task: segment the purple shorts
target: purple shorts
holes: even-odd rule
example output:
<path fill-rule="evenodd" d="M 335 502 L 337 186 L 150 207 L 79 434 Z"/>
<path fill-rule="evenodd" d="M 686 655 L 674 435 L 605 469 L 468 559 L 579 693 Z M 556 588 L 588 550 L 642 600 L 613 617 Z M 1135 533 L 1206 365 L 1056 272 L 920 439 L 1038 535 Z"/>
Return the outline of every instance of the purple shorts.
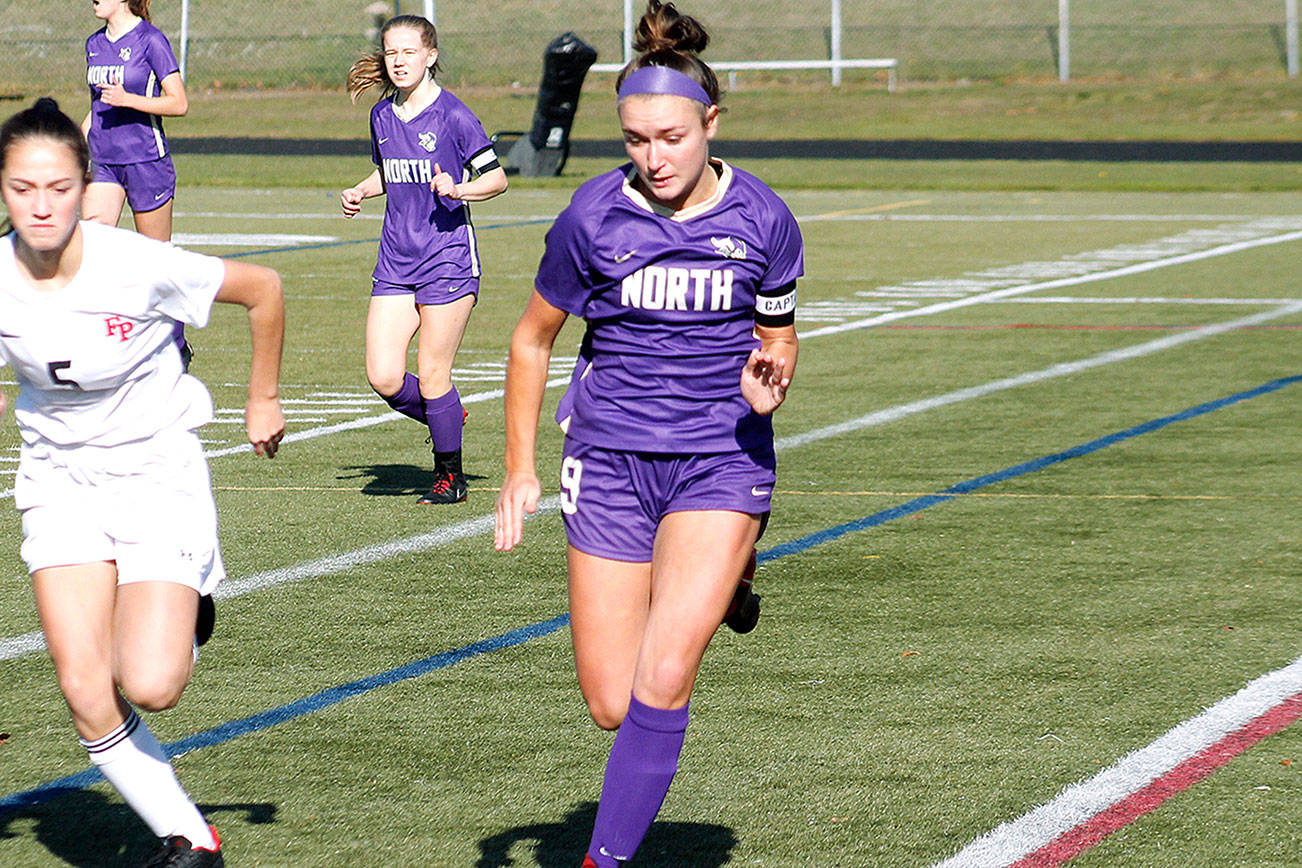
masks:
<path fill-rule="evenodd" d="M 438 305 L 447 304 L 467 296 L 475 297 L 476 303 L 479 290 L 479 279 L 470 277 L 453 280 L 443 280 L 420 284 L 396 284 L 373 279 L 372 296 L 414 295 L 416 305 Z"/>
<path fill-rule="evenodd" d="M 755 515 L 768 514 L 776 475 L 776 458 L 772 449 L 698 455 L 670 454 L 607 450 L 566 438 L 561 473 L 561 506 L 569 543 L 584 553 L 614 560 L 643 563 L 651 561 L 655 536 L 662 517 L 675 511 L 725 510 Z"/>
<path fill-rule="evenodd" d="M 103 164 L 94 163 L 91 183 L 112 183 L 124 188 L 128 204 L 133 212 L 148 212 L 163 206 L 174 198 L 176 185 L 176 173 L 170 156 L 165 156 L 156 160 L 124 164 Z"/>

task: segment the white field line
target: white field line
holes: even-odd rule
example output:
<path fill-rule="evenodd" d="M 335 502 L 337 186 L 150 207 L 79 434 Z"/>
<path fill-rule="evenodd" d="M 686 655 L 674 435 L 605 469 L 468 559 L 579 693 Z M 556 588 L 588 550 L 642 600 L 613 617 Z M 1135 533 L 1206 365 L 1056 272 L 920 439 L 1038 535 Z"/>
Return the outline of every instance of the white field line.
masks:
<path fill-rule="evenodd" d="M 335 242 L 339 240 L 336 236 L 291 234 L 215 233 L 177 233 L 172 240 L 178 246 L 187 247 L 206 246 L 275 247 Z"/>
<path fill-rule="evenodd" d="M 1136 263 L 1109 270 L 992 290 L 950 301 L 945 301 L 908 310 L 901 310 L 872 317 L 820 328 L 801 334 L 801 340 L 865 328 L 906 318 L 939 313 L 1043 290 L 1048 290 L 1134 275 L 1162 268 L 1199 261 L 1264 246 L 1290 242 L 1302 239 L 1302 230 L 1226 244 L 1203 250 Z"/>
<path fill-rule="evenodd" d="M 1041 222 L 1050 223 L 1063 222 L 1244 222 L 1245 215 L 1185 214 L 1018 214 L 992 215 L 884 213 L 839 213 L 798 217 L 799 222 L 929 222 L 990 223 Z M 1302 223 L 1302 215 L 1262 215 L 1250 217 L 1253 221 L 1266 220 L 1283 222 Z"/>
<path fill-rule="evenodd" d="M 1272 310 L 1225 322 L 1213 324 L 1071 362 L 1059 363 L 1043 369 L 997 380 L 874 412 L 849 421 L 779 439 L 775 442 L 779 449 L 796 447 L 870 427 L 895 421 L 910 415 L 1017 387 L 1072 374 L 1121 361 L 1137 358 L 1296 313 L 1302 312 L 1302 301 L 1295 301 Z"/>
<path fill-rule="evenodd" d="M 1259 306 L 1280 305 L 1301 300 L 1296 298 L 1212 298 L 1186 297 L 1106 297 L 1039 296 L 1031 298 L 1015 298 L 998 300 L 991 303 L 1006 304 L 1059 304 L 1063 305 L 1086 304 L 1115 304 L 1138 305 L 1151 304 L 1174 305 L 1249 306 Z"/>
<path fill-rule="evenodd" d="M 999 868 L 1015 863 L 1097 815 L 1250 722 L 1302 690 L 1302 657 L 1286 666 L 1255 679 L 1244 688 L 1168 731 L 1150 744 L 1131 753 L 1088 780 L 1067 787 L 1051 801 L 971 842 L 957 854 L 935 864 L 934 868 Z"/>
<path fill-rule="evenodd" d="M 981 397 L 992 393 L 1158 352 L 1187 343 L 1207 338 L 1260 322 L 1302 311 L 1302 300 L 1273 310 L 1175 335 L 1016 376 L 875 412 L 847 422 L 776 440 L 775 449 L 782 451 L 866 428 L 884 424 L 924 411 Z M 444 527 L 426 534 L 369 546 L 341 554 L 257 574 L 243 579 L 229 580 L 220 585 L 216 597 L 226 598 L 288 582 L 327 575 L 362 564 L 371 563 L 402 554 L 414 553 L 492 530 L 493 515 L 489 514 Z M 45 648 L 40 630 L 0 640 L 0 662 Z M 328 427 L 338 430 L 349 430 L 364 426 L 357 423 L 376 424 L 374 419 L 402 418 L 395 412 L 383 416 Z M 559 499 L 554 496 L 540 501 L 539 512 L 557 509 Z M 206 454 L 229 454 L 230 450 L 214 450 Z M 558 378 L 548 384 L 568 382 L 568 378 Z"/>

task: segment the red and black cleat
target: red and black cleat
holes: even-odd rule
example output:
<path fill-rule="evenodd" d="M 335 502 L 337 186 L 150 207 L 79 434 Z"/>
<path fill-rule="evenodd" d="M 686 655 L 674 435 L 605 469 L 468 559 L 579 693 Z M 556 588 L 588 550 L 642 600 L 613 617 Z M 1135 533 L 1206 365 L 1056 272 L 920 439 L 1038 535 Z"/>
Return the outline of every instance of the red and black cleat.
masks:
<path fill-rule="evenodd" d="M 757 624 L 760 613 L 760 596 L 754 593 L 752 589 L 757 563 L 757 553 L 753 549 L 743 571 L 731 602 L 722 622 L 738 634 L 746 634 L 753 630 Z"/>
<path fill-rule="evenodd" d="M 444 473 L 437 476 L 430 492 L 420 498 L 417 502 L 424 505 L 433 504 L 451 504 L 464 502 L 468 495 L 468 488 L 464 475 L 453 473 Z"/>

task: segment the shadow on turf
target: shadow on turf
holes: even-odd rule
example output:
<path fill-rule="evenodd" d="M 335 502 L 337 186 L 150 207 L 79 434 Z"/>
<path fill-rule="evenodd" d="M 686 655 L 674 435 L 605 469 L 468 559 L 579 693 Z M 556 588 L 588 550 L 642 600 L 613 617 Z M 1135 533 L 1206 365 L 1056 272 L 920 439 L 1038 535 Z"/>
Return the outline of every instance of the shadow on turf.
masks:
<path fill-rule="evenodd" d="M 434 481 L 433 469 L 409 464 L 375 464 L 343 467 L 338 479 L 369 479 L 361 488 L 363 494 L 375 496 L 401 496 L 422 495 L 429 491 Z M 465 477 L 468 482 L 486 479 L 484 476 L 466 473 Z"/>
<path fill-rule="evenodd" d="M 134 865 L 142 861 L 158 847 L 157 840 L 129 807 L 109 800 L 106 795 L 92 790 L 73 790 L 56 799 L 27 809 L 0 815 L 0 840 L 27 836 L 28 832 L 10 832 L 11 826 L 32 824 L 36 840 L 62 863 L 79 868 L 117 868 L 123 864 Z M 276 806 L 271 803 L 214 803 L 198 805 L 200 811 L 221 829 L 223 814 L 238 813 L 249 824 L 267 824 L 275 822 Z"/>
<path fill-rule="evenodd" d="M 481 855 L 474 868 L 507 868 L 517 863 L 508 853 L 518 842 L 534 842 L 534 857 L 539 868 L 577 868 L 583 859 L 596 815 L 596 802 L 585 802 L 576 806 L 559 822 L 517 826 L 480 841 Z M 678 868 L 717 868 L 731 862 L 731 851 L 738 841 L 732 829 L 722 826 L 695 823 L 657 822 L 651 827 L 632 863 L 645 868 L 656 866 L 674 866 Z"/>

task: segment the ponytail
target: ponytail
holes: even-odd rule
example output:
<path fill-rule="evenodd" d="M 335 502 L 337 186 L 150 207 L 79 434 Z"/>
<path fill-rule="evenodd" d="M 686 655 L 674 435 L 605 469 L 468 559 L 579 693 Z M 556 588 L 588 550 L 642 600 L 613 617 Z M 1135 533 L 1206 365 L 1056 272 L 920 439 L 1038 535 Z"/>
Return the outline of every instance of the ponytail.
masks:
<path fill-rule="evenodd" d="M 673 3 L 660 0 L 648 0 L 647 11 L 637 24 L 633 46 L 638 55 L 621 71 L 615 83 L 616 93 L 627 76 L 639 69 L 652 66 L 667 67 L 682 73 L 700 84 L 712 102 L 717 105 L 721 97 L 718 80 L 713 70 L 698 57 L 709 44 L 709 35 L 699 21 L 692 17 L 681 14 Z"/>

